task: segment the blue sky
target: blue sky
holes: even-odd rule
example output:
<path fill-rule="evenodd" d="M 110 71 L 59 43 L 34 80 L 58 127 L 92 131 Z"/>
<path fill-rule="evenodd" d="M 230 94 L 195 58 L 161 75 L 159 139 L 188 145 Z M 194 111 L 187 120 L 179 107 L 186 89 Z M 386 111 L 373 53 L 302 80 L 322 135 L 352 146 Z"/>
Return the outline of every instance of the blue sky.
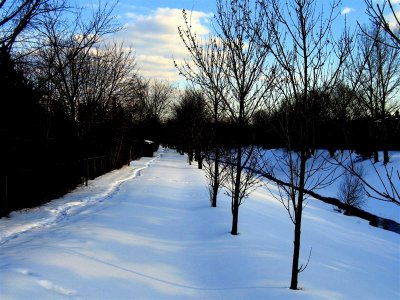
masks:
<path fill-rule="evenodd" d="M 176 82 L 180 80 L 177 70 L 173 67 L 173 58 L 178 60 L 182 59 L 186 56 L 186 52 L 177 32 L 177 28 L 182 21 L 182 8 L 192 12 L 192 23 L 193 27 L 197 33 L 206 35 L 209 31 L 208 24 L 212 16 L 212 13 L 215 8 L 215 0 L 120 0 L 115 10 L 118 20 L 123 26 L 123 30 L 112 38 L 119 42 L 123 41 L 125 46 L 131 46 L 135 51 L 138 66 L 142 75 L 149 78 L 154 77 L 171 81 Z M 346 15 L 350 24 L 363 23 L 367 21 L 364 0 L 342 0 L 341 12 Z M 86 3 L 97 3 L 97 0 L 79 0 Z M 316 0 L 319 1 L 330 1 L 328 0 Z"/>

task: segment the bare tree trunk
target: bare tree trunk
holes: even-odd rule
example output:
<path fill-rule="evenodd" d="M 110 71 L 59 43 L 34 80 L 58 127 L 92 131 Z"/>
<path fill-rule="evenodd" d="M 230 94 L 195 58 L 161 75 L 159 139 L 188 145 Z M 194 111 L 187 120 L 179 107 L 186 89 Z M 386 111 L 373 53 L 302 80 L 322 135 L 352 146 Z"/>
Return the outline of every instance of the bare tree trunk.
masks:
<path fill-rule="evenodd" d="M 238 204 L 236 199 L 235 201 L 232 205 L 232 225 L 231 234 L 233 235 L 237 235 L 238 233 L 238 207 L 239 209 Z"/>
<path fill-rule="evenodd" d="M 239 202 L 239 197 L 241 182 L 241 177 L 242 155 L 242 147 L 240 146 L 237 148 L 236 167 L 235 189 L 233 196 L 232 201 L 232 216 L 233 214 L 232 223 L 232 227 L 231 234 L 233 235 L 237 235 L 238 233 L 238 224 Z"/>
<path fill-rule="evenodd" d="M 389 144 L 388 137 L 388 129 L 386 122 L 385 117 L 386 116 L 382 117 L 383 123 L 383 140 L 384 138 L 383 147 L 383 156 L 384 162 L 383 160 L 384 165 L 387 165 L 389 162 L 390 157 L 389 159 L 388 142 Z"/>
<path fill-rule="evenodd" d="M 213 188 L 212 201 L 211 207 L 217 207 L 217 199 L 218 189 L 215 185 Z"/>
<path fill-rule="evenodd" d="M 294 247 L 292 269 L 292 273 L 290 289 L 297 290 L 298 288 L 298 275 L 300 271 L 299 264 L 300 251 L 301 231 L 302 212 L 303 206 L 304 195 L 305 175 L 307 156 L 304 150 L 301 151 L 300 174 L 299 190 L 298 197 L 297 206 L 295 212 L 295 226 L 294 243 Z"/>
<path fill-rule="evenodd" d="M 383 152 L 384 156 L 384 163 L 385 165 L 389 163 L 389 153 L 387 149 L 385 148 Z"/>
<path fill-rule="evenodd" d="M 211 206 L 214 207 L 218 206 L 217 205 L 217 196 L 219 188 L 220 183 L 219 180 L 219 149 L 220 148 L 216 147 L 215 152 L 214 175 L 213 189 L 212 196 L 212 202 Z"/>
<path fill-rule="evenodd" d="M 203 159 L 201 155 L 200 155 L 198 159 L 198 169 L 202 169 L 203 165 Z"/>
<path fill-rule="evenodd" d="M 191 147 L 189 147 L 188 154 L 188 162 L 190 166 L 193 160 L 193 151 Z"/>
<path fill-rule="evenodd" d="M 196 160 L 198 165 L 198 169 L 202 169 L 203 165 L 203 158 L 201 152 L 201 150 L 197 148 L 196 147 L 195 154 L 195 160 Z"/>
<path fill-rule="evenodd" d="M 378 150 L 374 150 L 374 163 L 380 162 L 379 161 L 379 155 Z"/>
<path fill-rule="evenodd" d="M 300 252 L 301 231 L 301 228 L 297 225 L 297 221 L 295 225 L 294 245 L 293 260 L 292 265 L 292 269 L 291 282 L 290 289 L 297 290 L 298 288 L 298 267 Z"/>

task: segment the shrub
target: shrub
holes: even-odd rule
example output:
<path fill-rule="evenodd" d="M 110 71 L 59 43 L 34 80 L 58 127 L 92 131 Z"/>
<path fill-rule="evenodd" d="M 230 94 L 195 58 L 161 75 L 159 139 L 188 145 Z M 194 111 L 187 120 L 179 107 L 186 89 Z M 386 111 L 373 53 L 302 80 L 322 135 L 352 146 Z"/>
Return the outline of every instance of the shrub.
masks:
<path fill-rule="evenodd" d="M 358 165 L 356 166 L 352 166 L 345 170 L 343 174 L 343 179 L 339 187 L 338 198 L 344 203 L 352 206 L 358 208 L 360 208 L 365 205 L 366 198 L 365 200 L 366 193 L 361 180 L 363 178 L 364 174 L 363 168 Z"/>

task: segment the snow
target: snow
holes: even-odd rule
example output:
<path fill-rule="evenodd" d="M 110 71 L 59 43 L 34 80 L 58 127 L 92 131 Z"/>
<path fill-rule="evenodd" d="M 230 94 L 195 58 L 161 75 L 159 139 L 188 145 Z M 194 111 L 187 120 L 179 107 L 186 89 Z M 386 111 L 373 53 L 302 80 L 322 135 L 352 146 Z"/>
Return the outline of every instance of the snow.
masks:
<path fill-rule="evenodd" d="M 385 167 L 383 163 L 383 152 L 379 152 L 379 162 L 374 164 L 372 159 L 361 160 L 357 160 L 356 155 L 352 154 L 356 165 L 360 166 L 364 171 L 365 175 L 364 178 L 366 182 L 370 183 L 380 191 L 385 191 L 385 186 L 388 188 L 390 187 L 387 177 Z M 376 200 L 370 197 L 366 197 L 366 202 L 362 209 L 378 216 L 390 219 L 400 223 L 400 211 L 399 206 L 394 203 Z M 393 171 L 400 171 L 400 152 L 389 152 L 390 160 L 386 167 L 386 168 L 389 173 Z M 329 194 L 334 197 L 337 197 L 337 190 L 341 181 L 339 180 L 334 184 L 322 192 L 325 194 Z M 393 176 L 392 180 L 397 190 L 400 190 L 400 182 L 398 176 Z M 373 195 L 375 194 L 370 190 L 368 190 Z M 348 157 L 348 153 L 344 155 Z M 382 181 L 386 185 L 382 185 Z"/>
<path fill-rule="evenodd" d="M 383 152 L 379 152 L 379 162 L 375 163 L 370 159 L 360 160 L 357 154 L 346 151 L 342 153 L 336 151 L 336 160 L 329 157 L 328 151 L 316 151 L 317 154 L 308 161 L 307 170 L 307 174 L 312 173 L 314 174 L 307 179 L 306 188 L 327 197 L 338 198 L 338 192 L 343 176 L 344 168 L 340 166 L 338 162 L 344 165 L 350 164 L 350 156 L 355 165 L 364 170 L 364 179 L 375 187 L 380 191 L 385 191 L 385 186 L 388 188 L 390 185 L 387 179 L 386 170 L 395 174 L 392 178 L 395 187 L 400 190 L 400 183 L 399 179 L 396 175 L 396 171 L 400 171 L 400 152 L 389 152 L 390 160 L 385 169 L 383 162 Z M 381 217 L 390 219 L 400 223 L 400 211 L 399 206 L 393 203 L 385 201 L 381 201 L 365 196 L 365 202 L 361 209 Z M 275 149 L 271 150 L 262 150 L 263 160 L 271 165 L 274 171 L 275 177 L 284 181 L 288 181 L 287 165 L 277 163 L 277 158 L 281 159 L 286 156 L 281 149 Z M 322 182 L 322 188 L 314 188 L 315 182 Z M 320 172 L 316 173 L 310 171 L 317 166 Z M 337 179 L 330 183 L 332 177 Z M 371 194 L 375 195 L 372 191 L 368 189 Z M 319 180 L 322 178 L 327 178 L 327 180 Z M 382 181 L 386 185 L 382 186 Z"/>
<path fill-rule="evenodd" d="M 390 187 L 390 184 L 388 184 L 385 167 L 383 163 L 383 153 L 379 151 L 379 156 L 380 162 L 374 164 L 376 169 L 372 168 L 373 163 L 372 160 L 365 160 L 357 163 L 365 170 L 365 178 L 367 182 L 373 182 L 374 186 L 378 186 L 380 191 L 384 191 L 384 187 L 380 184 L 381 180 L 385 183 L 386 187 Z M 400 210 L 398 206 L 392 203 L 388 202 L 377 201 L 369 198 L 366 205 L 365 210 L 373 213 L 379 216 L 388 218 L 400 223 Z M 389 173 L 394 170 L 400 171 L 400 152 L 389 152 L 390 160 L 386 167 Z M 392 179 L 395 186 L 400 191 L 400 182 L 398 177 L 394 176 L 393 175 Z M 380 180 L 378 174 L 382 175 Z"/>
<path fill-rule="evenodd" d="M 0 299 L 304 299 L 400 299 L 400 235 L 370 226 L 368 222 L 334 212 L 331 206 L 310 199 L 304 213 L 302 236 L 302 263 L 306 262 L 311 247 L 312 253 L 309 266 L 299 277 L 300 292 L 289 290 L 292 255 L 293 226 L 283 206 L 270 195 L 266 187 L 259 187 L 239 209 L 239 236 L 229 235 L 231 223 L 230 200 L 221 193 L 217 208 L 211 208 L 203 171 L 187 164 L 186 157 L 168 149 L 160 149 L 155 158 L 143 158 L 130 165 L 89 182 L 89 187 L 80 187 L 64 197 L 37 208 L 14 213 L 9 217 L 0 220 Z"/>

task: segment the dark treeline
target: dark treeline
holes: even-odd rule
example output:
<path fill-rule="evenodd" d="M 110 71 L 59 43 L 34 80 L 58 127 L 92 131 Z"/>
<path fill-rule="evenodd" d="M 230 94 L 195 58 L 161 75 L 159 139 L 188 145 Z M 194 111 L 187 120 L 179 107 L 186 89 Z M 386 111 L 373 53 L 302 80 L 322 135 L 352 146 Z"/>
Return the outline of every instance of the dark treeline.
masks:
<path fill-rule="evenodd" d="M 217 124 L 211 121 L 209 116 L 200 123 L 194 118 L 180 119 L 182 118 L 173 119 L 162 125 L 162 133 L 159 141 L 188 153 L 190 149 L 214 147 L 216 144 L 230 149 L 239 142 L 245 145 L 256 145 L 267 149 L 286 148 L 284 138 L 278 129 L 280 121 L 279 112 L 267 116 L 262 110 L 249 125 L 239 128 L 228 121 L 222 121 Z M 333 152 L 339 150 L 353 150 L 365 158 L 372 157 L 375 151 L 396 151 L 400 150 L 400 118 L 397 113 L 386 119 L 384 125 L 382 120 L 376 120 L 369 117 L 360 117 L 354 116 L 354 119 L 345 121 L 333 118 L 322 120 L 318 120 L 315 124 L 313 136 L 313 143 L 316 149 L 325 149 Z M 294 137 L 297 130 L 293 122 L 292 130 Z M 195 113 L 197 108 L 193 107 Z"/>
<path fill-rule="evenodd" d="M 0 68 L 0 88 L 2 92 L 2 106 L 0 120 L 0 139 L 1 143 L 0 154 L 1 165 L 0 182 L 0 189 L 1 215 L 5 215 L 11 211 L 38 205 L 62 195 L 77 185 L 121 166 L 138 157 L 151 155 L 157 149 L 157 144 L 147 144 L 144 139 L 157 139 L 158 121 L 152 120 L 132 121 L 132 115 L 129 110 L 115 100 L 107 109 L 102 110 L 94 105 L 79 105 L 77 113 L 78 117 L 74 122 L 59 101 L 44 102 L 48 97 L 41 91 L 35 90 L 31 82 L 27 80 L 21 71 L 17 71 L 16 67 L 7 51 L 3 47 L 1 51 Z"/>
<path fill-rule="evenodd" d="M 0 115 L 0 217 L 14 210 L 36 206 L 65 193 L 78 185 L 125 164 L 138 157 L 151 155 L 158 147 L 157 143 L 149 143 L 148 140 L 159 140 L 161 124 L 166 117 L 166 112 L 174 94 L 174 88 L 167 82 L 145 79 L 138 73 L 132 49 L 121 44 L 106 42 L 106 37 L 121 30 L 113 15 L 114 6 L 103 2 L 93 8 L 80 7 L 63 0 L 6 0 L 1 3 L 2 14 L 0 18 L 0 84 L 2 106 Z"/>

